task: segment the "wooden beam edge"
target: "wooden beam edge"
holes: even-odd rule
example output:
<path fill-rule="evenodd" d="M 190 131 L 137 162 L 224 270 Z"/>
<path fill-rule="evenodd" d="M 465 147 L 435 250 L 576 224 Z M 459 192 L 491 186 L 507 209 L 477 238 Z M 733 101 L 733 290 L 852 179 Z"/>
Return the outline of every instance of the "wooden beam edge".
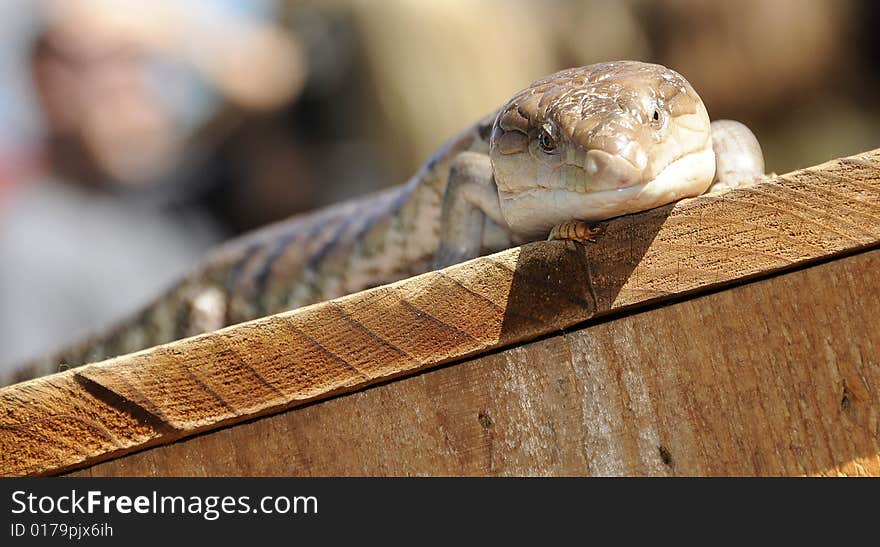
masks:
<path fill-rule="evenodd" d="M 880 149 L 775 177 L 754 187 L 705 196 L 603 223 L 603 234 L 595 245 L 541 241 L 381 287 L 0 389 L 0 475 L 53 474 L 347 392 L 537 337 L 621 310 L 635 310 L 671 298 L 697 295 L 717 287 L 880 245 Z"/>

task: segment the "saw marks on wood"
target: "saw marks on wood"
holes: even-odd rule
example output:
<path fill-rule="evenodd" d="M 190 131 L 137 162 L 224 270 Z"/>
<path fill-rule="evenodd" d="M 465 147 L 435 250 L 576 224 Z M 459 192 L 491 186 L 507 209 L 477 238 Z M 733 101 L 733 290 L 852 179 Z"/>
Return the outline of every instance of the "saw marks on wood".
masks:
<path fill-rule="evenodd" d="M 340 397 L 102 463 L 74 474 L 86 476 L 268 475 L 273 476 L 388 475 L 880 475 L 880 336 L 874 319 L 880 315 L 880 299 L 866 297 L 879 291 L 880 249 L 645 311 L 618 317 Z"/>
<path fill-rule="evenodd" d="M 17 389 L 0 389 L 0 407 L 3 411 L 0 417 L 0 468 L 6 474 L 22 474 L 22 462 L 38 462 L 42 469 L 67 466 L 71 461 L 87 459 L 94 454 L 108 452 L 146 444 L 167 432 L 162 423 L 151 419 L 143 412 L 111 394 L 93 395 L 72 372 L 64 372 L 17 385 Z"/>
<path fill-rule="evenodd" d="M 10 475 L 52 473 L 336 395 L 564 329 L 621 308 L 644 306 L 668 297 L 679 296 L 877 245 L 880 239 L 880 150 L 775 178 L 756 187 L 703 197 L 607 222 L 596 244 L 582 245 L 571 242 L 539 242 L 359 293 L 135 353 L 0 390 L 0 472 Z M 58 419 L 83 403 L 89 405 L 92 423 L 132 423 L 132 429 L 111 435 L 73 420 Z M 675 461 L 675 453 L 665 446 L 662 460 Z M 49 435 L 42 432 L 46 423 L 56 424 Z"/>

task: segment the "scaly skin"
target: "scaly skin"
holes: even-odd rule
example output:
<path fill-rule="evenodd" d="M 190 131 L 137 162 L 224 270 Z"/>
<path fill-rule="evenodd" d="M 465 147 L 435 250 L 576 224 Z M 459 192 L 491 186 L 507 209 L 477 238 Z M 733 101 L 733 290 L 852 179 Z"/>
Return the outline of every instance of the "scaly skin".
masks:
<path fill-rule="evenodd" d="M 409 181 L 398 187 L 286 220 L 227 242 L 207 255 L 193 271 L 140 312 L 114 325 L 111 329 L 58 352 L 26 364 L 6 377 L 0 377 L 0 386 L 157 345 L 266 315 L 318 302 L 419 274 L 427 270 L 437 245 L 442 200 L 451 161 L 464 150 L 486 154 L 493 115 L 462 132 L 442 146 Z"/>
<path fill-rule="evenodd" d="M 639 211 L 703 193 L 713 183 L 717 153 L 721 166 L 715 186 L 729 188 L 753 181 L 764 173 L 760 148 L 749 130 L 736 122 L 725 121 L 715 137 L 703 102 L 684 78 L 665 67 L 628 60 L 565 70 L 531 84 L 497 111 L 450 140 L 405 184 L 377 194 L 290 219 L 229 242 L 208 255 L 201 265 L 146 309 L 99 336 L 21 368 L 0 385 L 57 371 L 60 364 L 76 366 L 384 284 L 529 240 L 546 237 L 553 227 L 556 236 L 590 238 L 596 235 L 579 224 Z"/>

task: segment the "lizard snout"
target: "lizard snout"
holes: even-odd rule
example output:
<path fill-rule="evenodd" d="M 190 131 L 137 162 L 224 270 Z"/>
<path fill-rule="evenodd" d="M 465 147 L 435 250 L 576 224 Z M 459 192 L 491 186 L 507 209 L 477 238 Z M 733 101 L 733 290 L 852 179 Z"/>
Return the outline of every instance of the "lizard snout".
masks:
<path fill-rule="evenodd" d="M 629 187 L 643 182 L 643 174 L 647 160 L 643 151 L 639 147 L 637 152 L 629 155 L 613 154 L 603 150 L 594 149 L 588 151 L 585 157 L 583 168 L 588 178 L 594 182 L 593 186 L 598 190 L 605 190 Z"/>

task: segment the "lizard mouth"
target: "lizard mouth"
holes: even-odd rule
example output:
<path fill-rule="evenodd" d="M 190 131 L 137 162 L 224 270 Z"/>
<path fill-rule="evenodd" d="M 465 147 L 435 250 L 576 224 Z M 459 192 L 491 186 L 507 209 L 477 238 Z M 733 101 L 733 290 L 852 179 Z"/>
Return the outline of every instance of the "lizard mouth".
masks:
<path fill-rule="evenodd" d="M 509 226 L 522 236 L 539 237 L 547 234 L 554 225 L 569 220 L 598 221 L 664 205 L 683 198 L 696 196 L 704 192 L 710 185 L 715 171 L 715 156 L 710 145 L 676 159 L 650 180 L 626 184 L 627 179 L 621 177 L 611 187 L 590 191 L 585 191 L 560 188 L 535 187 L 516 191 L 499 190 L 502 213 Z"/>

